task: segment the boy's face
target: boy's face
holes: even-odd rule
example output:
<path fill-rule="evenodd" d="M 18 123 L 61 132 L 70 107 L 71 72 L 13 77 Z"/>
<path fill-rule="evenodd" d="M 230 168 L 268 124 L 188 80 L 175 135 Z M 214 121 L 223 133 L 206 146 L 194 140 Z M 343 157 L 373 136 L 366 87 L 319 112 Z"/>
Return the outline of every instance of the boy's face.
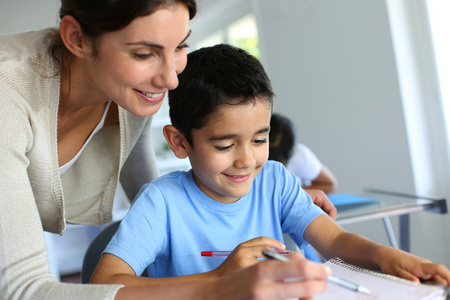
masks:
<path fill-rule="evenodd" d="M 271 107 L 266 101 L 257 100 L 255 105 L 251 104 L 241 105 L 223 105 L 216 115 L 210 118 L 207 124 L 203 128 L 193 131 L 193 149 L 188 147 L 190 161 L 192 166 L 194 178 L 197 185 L 207 196 L 221 203 L 232 203 L 248 193 L 251 187 L 252 182 L 268 159 L 268 135 L 270 127 Z"/>

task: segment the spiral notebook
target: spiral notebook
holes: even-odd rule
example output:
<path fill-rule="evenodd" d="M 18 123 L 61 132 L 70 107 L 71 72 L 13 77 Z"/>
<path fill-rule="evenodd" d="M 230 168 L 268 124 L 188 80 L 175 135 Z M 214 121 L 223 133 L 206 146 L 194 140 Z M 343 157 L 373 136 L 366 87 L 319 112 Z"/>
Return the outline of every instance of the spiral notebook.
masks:
<path fill-rule="evenodd" d="M 361 300 L 404 300 L 412 299 L 423 300 L 438 300 L 446 299 L 447 291 L 442 285 L 438 286 L 434 285 L 419 284 L 403 279 L 389 275 L 379 273 L 351 265 L 338 258 L 334 258 L 326 262 L 325 265 L 331 268 L 334 275 L 338 276 L 363 286 L 367 288 L 371 291 L 371 295 L 368 295 L 352 291 L 328 282 L 327 289 L 325 292 L 314 297 L 315 300 L 350 300 L 354 299 Z"/>

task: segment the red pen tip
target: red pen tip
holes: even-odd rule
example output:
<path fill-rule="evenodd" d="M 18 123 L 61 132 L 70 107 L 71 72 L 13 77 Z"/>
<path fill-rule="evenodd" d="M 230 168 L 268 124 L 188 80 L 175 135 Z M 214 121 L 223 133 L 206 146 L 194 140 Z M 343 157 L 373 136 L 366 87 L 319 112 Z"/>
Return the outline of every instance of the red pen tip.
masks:
<path fill-rule="evenodd" d="M 213 251 L 202 251 L 201 254 L 201 256 L 213 256 Z"/>

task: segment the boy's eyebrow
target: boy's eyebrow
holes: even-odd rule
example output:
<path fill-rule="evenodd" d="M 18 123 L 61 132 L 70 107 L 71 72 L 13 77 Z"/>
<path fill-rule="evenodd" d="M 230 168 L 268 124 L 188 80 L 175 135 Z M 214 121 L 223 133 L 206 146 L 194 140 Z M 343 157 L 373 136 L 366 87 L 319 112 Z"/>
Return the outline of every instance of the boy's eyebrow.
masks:
<path fill-rule="evenodd" d="M 237 134 L 224 134 L 226 135 L 221 135 L 213 136 L 208 139 L 211 141 L 215 141 L 226 140 L 231 139 L 237 136 Z M 256 132 L 255 134 L 259 134 L 269 132 L 270 130 L 270 126 L 268 126 L 266 127 L 261 129 Z"/>
<path fill-rule="evenodd" d="M 138 42 L 128 43 L 125 45 L 143 45 L 149 47 L 155 48 L 164 49 L 164 46 L 157 44 L 144 41 L 140 41 Z M 191 34 L 192 30 L 189 30 L 189 31 L 185 37 L 179 44 L 180 45 L 184 43 L 189 37 Z"/>

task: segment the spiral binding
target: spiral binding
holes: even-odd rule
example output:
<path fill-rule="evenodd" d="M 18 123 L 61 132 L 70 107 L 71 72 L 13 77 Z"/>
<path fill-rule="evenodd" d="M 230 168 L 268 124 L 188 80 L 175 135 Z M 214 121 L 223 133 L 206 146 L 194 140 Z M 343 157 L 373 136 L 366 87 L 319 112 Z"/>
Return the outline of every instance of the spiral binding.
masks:
<path fill-rule="evenodd" d="M 395 282 L 412 286 L 419 286 L 422 288 L 427 289 L 431 291 L 442 289 L 442 287 L 441 286 L 437 286 L 421 284 L 391 275 L 387 274 L 380 273 L 353 265 L 347 263 L 338 257 L 336 257 L 331 259 L 330 258 L 329 262 L 334 264 L 356 272 L 362 273 L 381 278 L 393 281 Z"/>

